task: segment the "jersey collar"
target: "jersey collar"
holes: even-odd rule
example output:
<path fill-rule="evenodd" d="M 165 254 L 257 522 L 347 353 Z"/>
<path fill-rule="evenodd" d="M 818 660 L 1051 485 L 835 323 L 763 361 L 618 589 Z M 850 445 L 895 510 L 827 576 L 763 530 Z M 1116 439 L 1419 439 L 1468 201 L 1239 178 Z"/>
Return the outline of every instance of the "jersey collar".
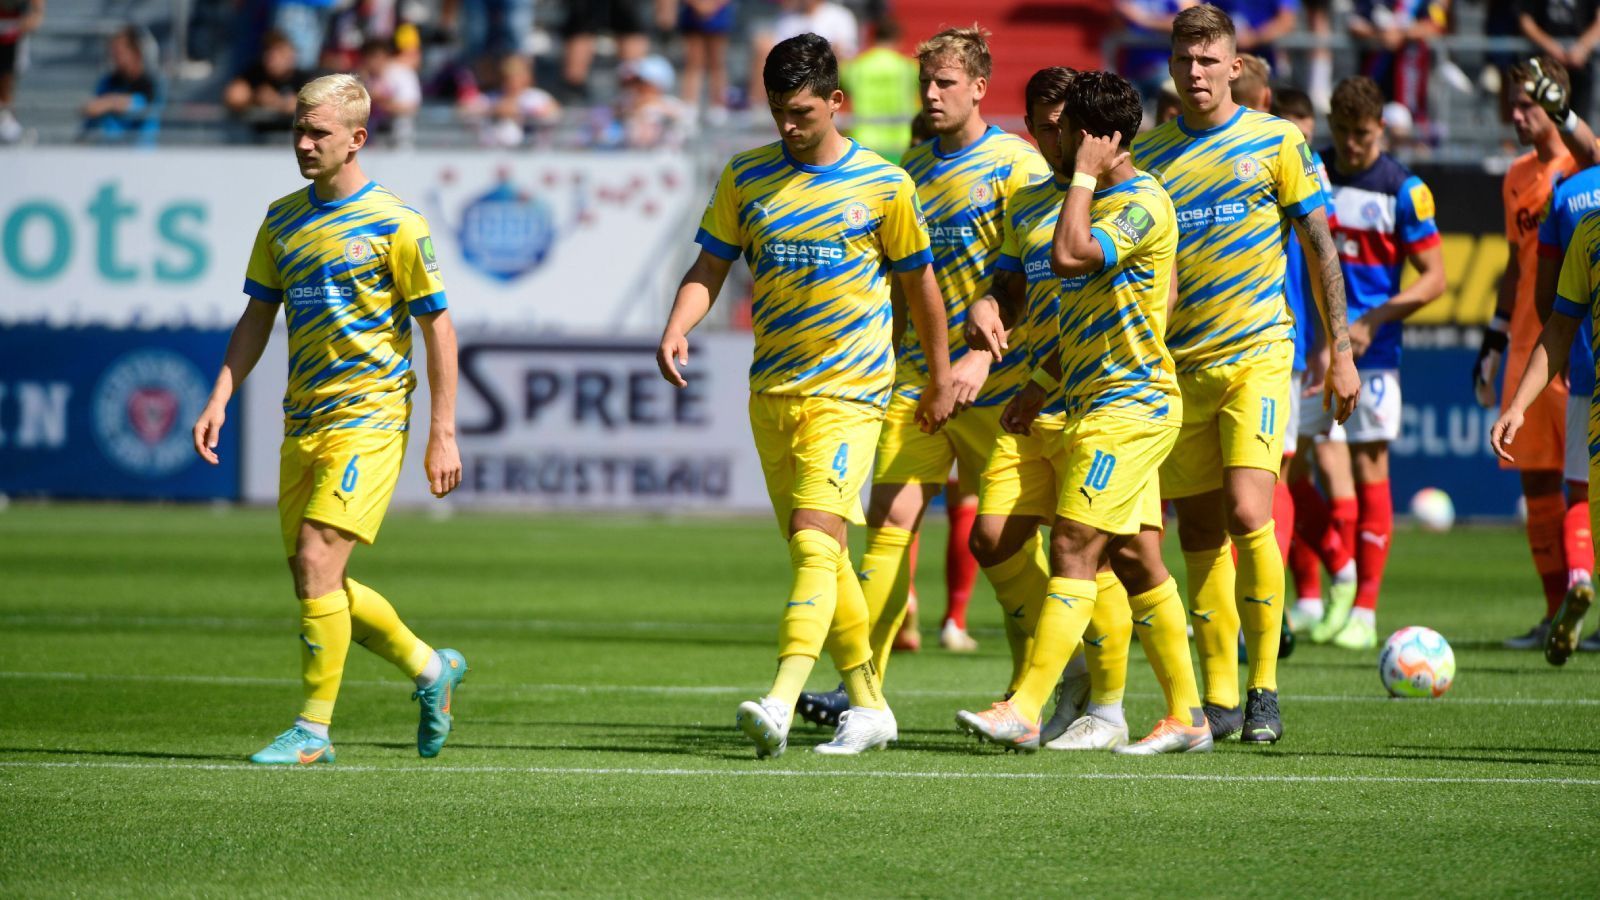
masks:
<path fill-rule="evenodd" d="M 825 166 L 819 166 L 802 163 L 794 158 L 787 149 L 787 145 L 780 140 L 779 145 L 785 160 L 789 165 L 799 171 L 811 174 L 826 174 L 838 170 L 851 160 L 859 148 L 859 144 L 852 138 L 847 138 L 849 147 L 845 154 L 833 163 Z"/>
<path fill-rule="evenodd" d="M 1201 138 L 1216 134 L 1231 127 L 1242 117 L 1246 110 L 1245 106 L 1239 106 L 1233 116 L 1224 123 L 1201 130 L 1195 130 L 1188 127 L 1180 115 L 1175 121 L 1178 127 L 1183 133 L 1192 138 Z"/>
<path fill-rule="evenodd" d="M 338 200 L 322 201 L 316 196 L 314 184 L 306 187 L 308 199 L 312 206 L 319 209 L 336 209 L 346 204 L 357 200 L 365 195 L 376 186 L 376 181 L 369 180 L 365 185 L 349 196 Z"/>
<path fill-rule="evenodd" d="M 960 158 L 974 151 L 993 135 L 1001 131 L 1000 127 L 990 124 L 979 138 L 971 144 L 967 146 L 948 154 L 940 153 L 937 135 L 932 140 L 930 150 L 937 159 L 948 161 Z"/>

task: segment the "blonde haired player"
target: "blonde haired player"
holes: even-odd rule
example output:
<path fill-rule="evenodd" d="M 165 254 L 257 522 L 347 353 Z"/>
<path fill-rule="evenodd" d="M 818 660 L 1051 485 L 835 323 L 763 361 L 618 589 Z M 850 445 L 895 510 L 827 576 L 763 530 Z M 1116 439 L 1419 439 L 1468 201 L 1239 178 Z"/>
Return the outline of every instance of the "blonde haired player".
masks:
<path fill-rule="evenodd" d="M 293 725 L 250 759 L 261 764 L 333 763 L 335 758 L 328 732 L 349 646 L 354 641 L 397 666 L 416 683 L 421 712 L 416 745 L 424 758 L 437 755 L 451 730 L 451 696 L 467 672 L 466 661 L 455 649 L 434 650 L 413 635 L 383 595 L 349 577 L 345 569 L 355 543 L 373 543 L 396 485 L 407 441 L 412 392 L 417 380 L 410 361 L 412 318 L 425 336 L 432 416 L 424 466 L 432 494 L 442 498 L 460 484 L 461 464 L 455 438 L 456 341 L 427 223 L 422 216 L 364 174 L 356 157 L 366 142 L 370 97 L 357 78 L 332 74 L 310 82 L 298 93 L 294 147 L 301 174 L 313 184 L 270 203 L 250 258 L 243 290 L 251 299 L 233 332 L 212 395 L 193 428 L 195 451 L 212 465 L 228 401 L 262 355 L 281 306 L 288 327 L 289 373 L 280 464 L 280 525 L 299 602 L 304 703 Z"/>

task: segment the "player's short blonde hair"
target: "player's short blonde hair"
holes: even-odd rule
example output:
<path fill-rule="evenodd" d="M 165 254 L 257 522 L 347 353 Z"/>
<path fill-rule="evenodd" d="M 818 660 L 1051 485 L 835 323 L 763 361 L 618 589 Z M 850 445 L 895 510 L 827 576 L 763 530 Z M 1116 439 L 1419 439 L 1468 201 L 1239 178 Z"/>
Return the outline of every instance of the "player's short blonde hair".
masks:
<path fill-rule="evenodd" d="M 366 127 L 370 115 L 371 99 L 367 90 L 359 79 L 350 74 L 331 74 L 314 79 L 302 87 L 297 94 L 297 103 L 308 108 L 330 105 L 336 108 L 342 121 L 352 129 Z"/>
<path fill-rule="evenodd" d="M 923 65 L 935 63 L 953 63 L 960 66 L 971 79 L 990 78 L 992 69 L 992 59 L 987 42 L 988 32 L 976 23 L 972 26 L 964 28 L 947 28 L 918 45 L 916 52 L 918 62 Z"/>

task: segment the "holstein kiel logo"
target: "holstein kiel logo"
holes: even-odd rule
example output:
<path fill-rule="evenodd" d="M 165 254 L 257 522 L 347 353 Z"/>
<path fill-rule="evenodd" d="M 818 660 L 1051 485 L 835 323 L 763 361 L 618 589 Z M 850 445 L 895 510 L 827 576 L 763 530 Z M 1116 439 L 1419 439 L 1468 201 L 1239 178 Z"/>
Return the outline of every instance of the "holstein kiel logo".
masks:
<path fill-rule="evenodd" d="M 107 457 L 125 471 L 142 477 L 157 478 L 172 475 L 195 461 L 186 424 L 197 418 L 207 398 L 207 389 L 201 374 L 191 361 L 173 352 L 152 348 L 124 355 L 109 367 L 94 391 L 92 410 L 93 431 L 97 442 Z"/>

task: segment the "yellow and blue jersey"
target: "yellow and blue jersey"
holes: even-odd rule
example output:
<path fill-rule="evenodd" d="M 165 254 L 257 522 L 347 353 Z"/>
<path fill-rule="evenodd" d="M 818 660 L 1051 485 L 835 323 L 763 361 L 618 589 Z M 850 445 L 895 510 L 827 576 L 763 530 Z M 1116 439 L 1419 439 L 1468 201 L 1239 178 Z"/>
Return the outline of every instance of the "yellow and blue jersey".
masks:
<path fill-rule="evenodd" d="M 1285 303 L 1285 250 L 1290 218 L 1301 218 L 1324 203 L 1316 163 L 1299 130 L 1282 119 L 1241 107 L 1227 123 L 1199 132 L 1186 127 L 1180 117 L 1141 135 L 1133 143 L 1133 163 L 1160 180 L 1175 206 L 1179 236 L 1177 255 L 1178 299 L 1169 313 L 1168 345 L 1180 371 L 1195 371 L 1245 360 L 1269 351 L 1278 342 L 1291 340 L 1294 325 Z"/>
<path fill-rule="evenodd" d="M 1055 275 L 1050 266 L 1051 247 L 1065 192 L 1071 183 L 1054 177 L 1020 189 L 1013 198 L 1007 212 L 1002 247 L 995 269 L 1023 274 L 1027 284 L 1027 310 L 1010 332 L 1009 341 L 1012 348 L 1022 347 L 1026 350 L 1025 371 L 1029 373 L 1057 352 L 1060 334 L 1060 302 L 1067 280 Z M 1042 415 L 1058 415 L 1065 410 L 1064 395 L 1058 392 L 1042 411 Z"/>
<path fill-rule="evenodd" d="M 889 274 L 931 264 L 932 255 L 913 184 L 906 172 L 852 141 L 845 155 L 827 167 L 795 161 L 780 141 L 733 156 L 722 173 L 695 240 L 707 252 L 730 261 L 743 253 L 755 278 L 751 321 L 756 345 L 750 372 L 751 391 L 759 394 L 826 397 L 887 407 L 893 383 L 892 313 Z"/>
<path fill-rule="evenodd" d="M 1002 241 L 1002 221 L 1010 200 L 1021 188 L 1050 178 L 1049 165 L 1031 144 L 992 125 L 978 141 L 950 155 L 940 154 L 936 137 L 913 148 L 905 156 L 903 166 L 916 184 L 917 194 L 927 222 L 937 281 L 946 305 L 950 359 L 953 363 L 969 352 L 962 334 L 969 304 L 988 290 Z M 1016 346 L 1002 359 L 995 362 L 974 405 L 987 406 L 1006 402 L 1028 378 L 1024 349 Z M 897 351 L 895 392 L 917 400 L 928 381 L 927 359 L 921 342 L 908 322 Z"/>
<path fill-rule="evenodd" d="M 1554 308 L 1555 312 L 1590 322 L 1591 360 L 1600 359 L 1600 342 L 1595 336 L 1600 334 L 1600 328 L 1596 328 L 1594 318 L 1600 311 L 1600 243 L 1600 210 L 1584 213 L 1571 235 L 1560 271 Z M 1600 404 L 1592 404 L 1588 437 L 1591 469 L 1600 453 Z M 1600 370 L 1594 375 L 1600 379 Z"/>
<path fill-rule="evenodd" d="M 1100 246 L 1105 260 L 1099 271 L 1065 280 L 1060 301 L 1059 347 L 1066 414 L 1073 419 L 1096 413 L 1176 426 L 1180 425 L 1177 384 L 1173 361 L 1165 342 L 1168 295 L 1178 235 L 1172 201 L 1153 178 L 1141 171 L 1131 180 L 1095 192 L 1090 212 L 1090 233 Z"/>
<path fill-rule="evenodd" d="M 286 435 L 292 437 L 341 427 L 399 431 L 408 429 L 411 393 L 418 382 L 411 364 L 411 317 L 445 310 L 446 300 L 429 229 L 424 217 L 383 187 L 372 182 L 342 200 L 320 201 L 310 185 L 272 203 L 258 232 L 247 269 L 243 292 L 258 301 L 283 305 L 288 328 L 289 376 L 284 402 Z"/>

